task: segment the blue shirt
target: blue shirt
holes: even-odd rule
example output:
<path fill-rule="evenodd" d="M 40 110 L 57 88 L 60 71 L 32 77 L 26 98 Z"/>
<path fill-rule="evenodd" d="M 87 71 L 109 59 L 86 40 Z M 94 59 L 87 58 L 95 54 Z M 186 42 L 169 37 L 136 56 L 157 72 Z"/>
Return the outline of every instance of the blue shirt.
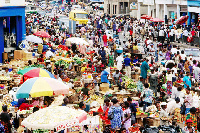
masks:
<path fill-rule="evenodd" d="M 185 88 L 187 88 L 186 84 L 190 86 L 188 87 L 191 87 L 191 82 L 190 77 L 186 76 L 183 78 L 183 82 L 185 82 L 184 87 Z"/>
<path fill-rule="evenodd" d="M 129 59 L 128 57 L 124 59 L 125 66 L 130 66 L 130 61 L 131 63 L 130 57 Z"/>

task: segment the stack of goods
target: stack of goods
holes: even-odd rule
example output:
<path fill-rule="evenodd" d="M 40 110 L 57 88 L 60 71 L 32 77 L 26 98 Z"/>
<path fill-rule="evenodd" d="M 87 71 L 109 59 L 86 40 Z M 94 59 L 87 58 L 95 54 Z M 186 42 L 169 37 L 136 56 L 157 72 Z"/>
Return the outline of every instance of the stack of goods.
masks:
<path fill-rule="evenodd" d="M 74 83 L 74 87 L 81 87 L 81 81 L 75 81 Z"/>
<path fill-rule="evenodd" d="M 19 60 L 23 58 L 23 55 L 24 51 L 22 50 L 15 50 L 14 53 L 14 59 L 19 59 Z"/>
<path fill-rule="evenodd" d="M 58 132 L 64 129 L 70 128 L 74 126 L 76 126 L 83 121 L 87 119 L 87 114 L 85 111 L 81 110 L 77 110 L 64 106 L 53 106 L 45 108 L 44 108 L 37 111 L 26 118 L 22 123 L 22 125 L 23 125 L 29 129 L 35 130 L 38 129 L 45 129 L 52 130 L 56 129 L 57 133 Z"/>
<path fill-rule="evenodd" d="M 11 104 L 12 100 L 13 102 L 12 95 L 8 94 L 4 96 L 3 99 L 3 105 L 7 105 L 9 109 L 12 105 Z"/>
<path fill-rule="evenodd" d="M 33 113 L 33 109 L 29 109 L 31 110 L 20 110 L 22 111 L 18 110 L 18 114 L 21 115 L 32 114 Z"/>
<path fill-rule="evenodd" d="M 69 65 L 70 64 L 63 60 L 59 60 L 55 62 L 55 66 L 65 66 L 63 67 L 68 68 Z"/>
<path fill-rule="evenodd" d="M 125 89 L 126 87 L 129 91 L 133 92 L 137 92 L 137 87 L 136 82 L 132 80 L 132 79 L 127 77 L 126 75 L 122 80 L 124 81 L 122 82 L 125 86 Z"/>
<path fill-rule="evenodd" d="M 55 99 L 51 104 L 50 106 L 57 106 L 62 105 L 63 101 L 63 99 L 66 97 L 64 95 L 60 95 L 57 97 L 55 97 Z"/>
<path fill-rule="evenodd" d="M 130 127 L 128 128 L 130 133 L 135 133 L 136 131 L 136 133 L 140 131 L 140 129 L 139 131 L 140 125 L 136 123 L 137 124 L 134 124 Z"/>

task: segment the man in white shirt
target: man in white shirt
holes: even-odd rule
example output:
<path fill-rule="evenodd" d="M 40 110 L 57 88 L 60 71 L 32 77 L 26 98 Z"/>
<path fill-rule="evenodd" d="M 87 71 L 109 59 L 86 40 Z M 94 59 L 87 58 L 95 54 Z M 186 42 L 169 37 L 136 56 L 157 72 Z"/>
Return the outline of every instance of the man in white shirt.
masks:
<path fill-rule="evenodd" d="M 187 43 L 187 38 L 189 33 L 188 32 L 186 28 L 183 32 L 183 42 Z"/>
<path fill-rule="evenodd" d="M 54 55 L 52 51 L 51 53 L 51 48 L 48 48 L 47 52 L 46 53 L 46 57 L 47 59 L 51 57 L 52 56 L 53 58 Z"/>
<path fill-rule="evenodd" d="M 176 45 L 173 45 L 173 49 L 172 47 L 171 52 L 174 56 L 174 54 L 177 54 L 177 50 Z"/>
<path fill-rule="evenodd" d="M 180 55 L 182 60 L 185 61 L 185 59 L 186 55 L 185 55 L 183 50 L 182 50 Z"/>
<path fill-rule="evenodd" d="M 164 31 L 162 27 L 161 30 L 159 32 L 159 39 L 161 43 L 164 43 L 164 38 L 165 40 L 164 35 Z"/>

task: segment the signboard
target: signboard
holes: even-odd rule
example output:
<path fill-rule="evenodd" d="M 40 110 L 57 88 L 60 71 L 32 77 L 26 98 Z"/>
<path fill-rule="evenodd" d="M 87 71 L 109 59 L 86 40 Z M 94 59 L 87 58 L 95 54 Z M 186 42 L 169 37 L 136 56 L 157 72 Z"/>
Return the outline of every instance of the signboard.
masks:
<path fill-rule="evenodd" d="M 104 0 L 90 0 L 90 2 L 104 2 Z"/>
<path fill-rule="evenodd" d="M 25 6 L 25 0 L 0 0 L 0 7 L 7 6 Z"/>
<path fill-rule="evenodd" d="M 180 6 L 180 12 L 187 12 L 188 10 L 187 6 Z"/>
<path fill-rule="evenodd" d="M 130 10 L 137 10 L 138 8 L 138 4 L 136 2 L 132 2 L 130 5 Z"/>
<path fill-rule="evenodd" d="M 187 0 L 187 5 L 190 6 L 194 6 L 199 7 L 200 5 L 200 0 Z"/>
<path fill-rule="evenodd" d="M 146 5 L 154 5 L 154 0 L 143 0 L 143 4 Z"/>
<path fill-rule="evenodd" d="M 200 7 L 188 7 L 188 12 L 191 12 L 200 13 Z"/>

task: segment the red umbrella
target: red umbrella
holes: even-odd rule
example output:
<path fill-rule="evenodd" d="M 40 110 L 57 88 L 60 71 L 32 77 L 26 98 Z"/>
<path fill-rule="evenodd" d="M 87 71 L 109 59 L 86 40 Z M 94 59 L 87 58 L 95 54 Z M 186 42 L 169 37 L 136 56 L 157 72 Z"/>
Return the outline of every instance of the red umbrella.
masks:
<path fill-rule="evenodd" d="M 176 24 L 182 24 L 187 21 L 187 19 L 190 17 L 186 15 L 187 16 L 182 16 L 177 20 Z"/>
<path fill-rule="evenodd" d="M 47 32 L 43 31 L 39 31 L 33 34 L 36 36 L 47 38 L 50 38 L 51 37 Z"/>
<path fill-rule="evenodd" d="M 147 20 L 151 19 L 151 17 L 147 15 L 143 15 L 142 14 L 141 19 L 149 19 Z"/>
<path fill-rule="evenodd" d="M 157 22 L 164 22 L 164 21 L 158 18 L 151 18 L 150 21 Z"/>

